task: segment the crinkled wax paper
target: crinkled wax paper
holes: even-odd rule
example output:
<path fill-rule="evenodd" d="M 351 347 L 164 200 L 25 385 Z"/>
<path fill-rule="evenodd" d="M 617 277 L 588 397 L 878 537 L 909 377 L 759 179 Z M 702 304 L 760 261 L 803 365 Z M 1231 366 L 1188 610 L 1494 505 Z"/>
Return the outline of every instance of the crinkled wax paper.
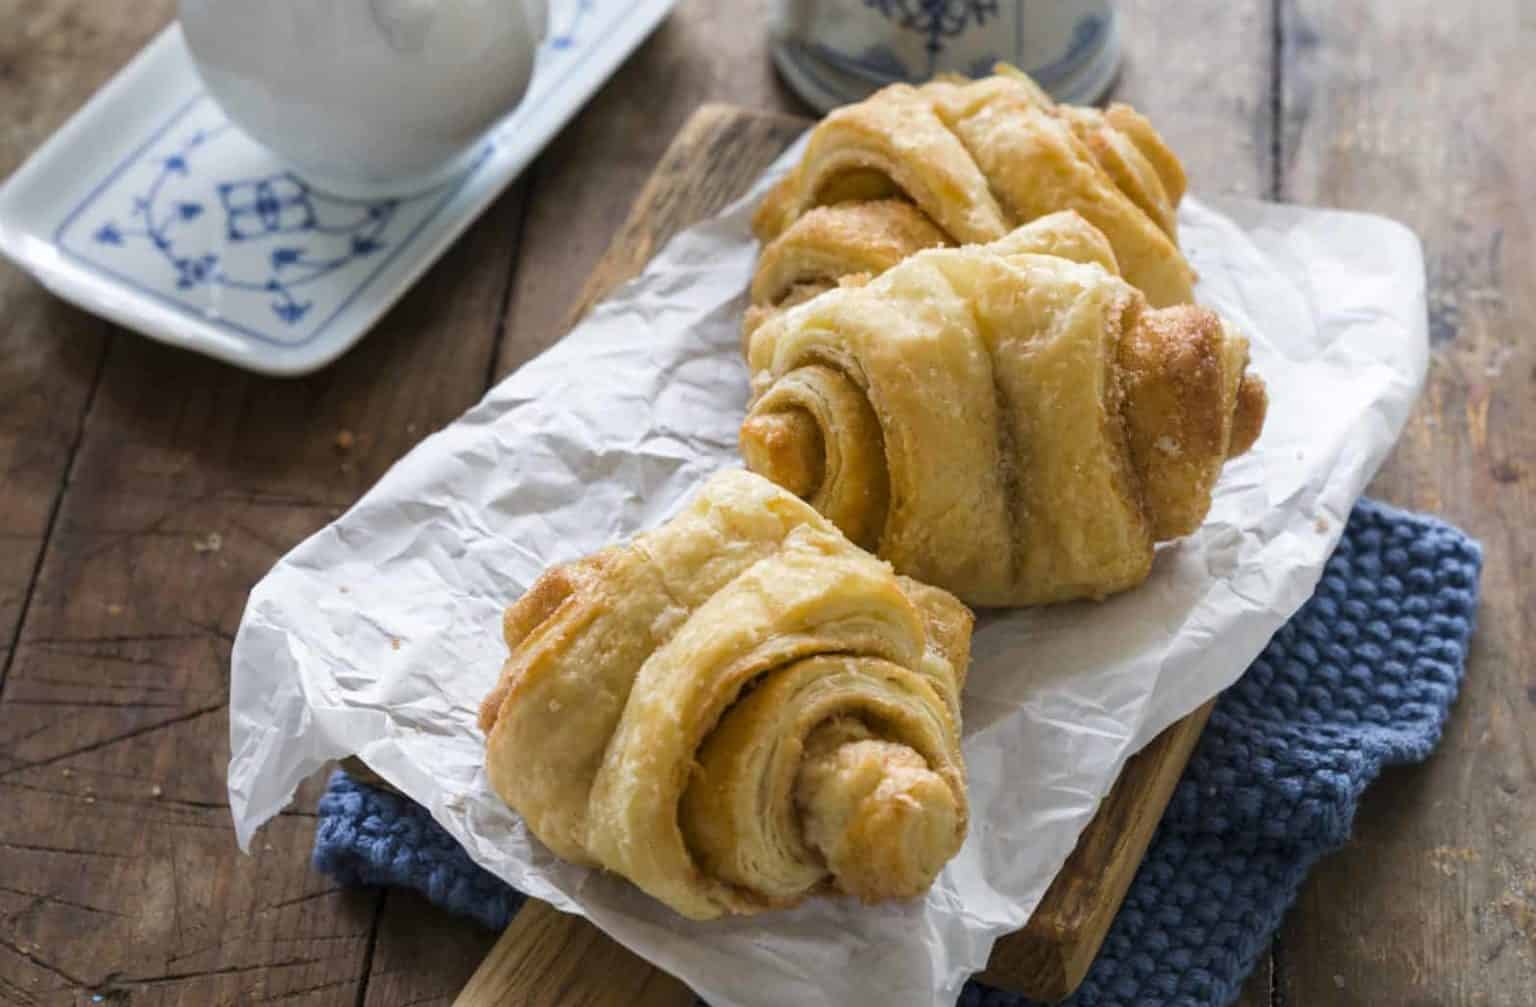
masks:
<path fill-rule="evenodd" d="M 963 706 L 972 820 L 967 844 L 923 900 L 875 906 L 819 897 L 790 912 L 702 923 L 686 921 L 613 876 L 556 861 L 485 784 L 476 709 L 504 662 L 499 613 L 547 568 L 661 523 L 712 470 L 737 463 L 736 435 L 748 393 L 737 328 L 757 248 L 748 229 L 752 198 L 676 237 L 652 263 L 555 346 L 498 385 L 463 418 L 416 446 L 351 511 L 286 555 L 252 593 L 233 652 L 229 793 L 240 844 L 290 800 L 298 783 L 329 760 L 353 753 L 432 813 L 484 867 L 526 892 L 590 919 L 620 941 L 683 979 L 714 1005 L 950 1004 L 997 938 L 1024 924 L 1129 754 L 1232 682 L 1310 592 L 1355 500 L 1396 439 L 1424 378 L 1427 346 L 1421 250 L 1412 233 L 1383 218 L 1254 203 L 1184 203 L 1181 238 L 1200 276 L 1199 300 L 1223 312 L 1252 338 L 1254 364 L 1271 389 L 1269 420 L 1254 450 L 1226 465 L 1209 518 L 1198 533 L 1161 550 L 1146 584 L 1105 602 L 982 614 Z"/>

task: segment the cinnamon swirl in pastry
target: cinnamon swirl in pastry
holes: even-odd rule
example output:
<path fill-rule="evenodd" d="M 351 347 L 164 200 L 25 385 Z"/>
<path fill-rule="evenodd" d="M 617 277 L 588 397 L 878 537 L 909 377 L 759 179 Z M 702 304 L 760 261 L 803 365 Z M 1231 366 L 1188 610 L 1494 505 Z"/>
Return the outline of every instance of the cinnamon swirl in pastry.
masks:
<path fill-rule="evenodd" d="M 490 784 L 552 851 L 568 860 L 614 870 L 682 914 L 699 919 L 790 906 L 818 891 L 876 900 L 920 895 L 959 848 L 967 828 L 965 777 L 960 748 L 958 695 L 968 661 L 972 614 L 950 594 L 903 578 L 855 545 L 805 503 L 756 475 L 731 470 L 714 476 L 675 518 L 634 541 L 549 570 L 505 615 L 504 632 L 511 654 L 481 711 Z"/>
<path fill-rule="evenodd" d="M 920 251 L 862 286 L 830 290 L 763 322 L 749 337 L 748 356 L 754 398 L 739 438 L 747 465 L 811 503 L 856 542 L 890 561 L 899 572 L 946 589 L 972 605 L 1015 606 L 1104 596 L 1139 584 L 1150 572 L 1154 543 L 1190 533 L 1203 521 L 1224 460 L 1246 451 L 1259 434 L 1267 405 L 1263 382 L 1248 370 L 1248 341 L 1215 312 L 1189 305 L 1153 309 L 1141 292 L 1112 272 L 1114 259 L 1082 218 L 1066 215 L 1039 220 L 991 245 Z"/>

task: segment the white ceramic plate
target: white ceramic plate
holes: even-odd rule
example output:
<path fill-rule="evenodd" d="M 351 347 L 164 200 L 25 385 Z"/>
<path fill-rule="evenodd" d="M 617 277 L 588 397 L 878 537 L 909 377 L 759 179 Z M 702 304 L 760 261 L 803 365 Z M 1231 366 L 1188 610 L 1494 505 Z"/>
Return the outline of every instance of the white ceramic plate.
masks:
<path fill-rule="evenodd" d="M 265 374 L 299 375 L 322 367 L 350 348 L 546 144 L 670 10 L 676 0 L 553 0 L 550 26 L 527 98 L 445 183 L 399 199 L 343 200 L 318 192 L 266 150 L 233 128 L 203 90 L 176 24 L 166 29 L 0 186 L 0 250 L 61 297 L 145 335 Z"/>

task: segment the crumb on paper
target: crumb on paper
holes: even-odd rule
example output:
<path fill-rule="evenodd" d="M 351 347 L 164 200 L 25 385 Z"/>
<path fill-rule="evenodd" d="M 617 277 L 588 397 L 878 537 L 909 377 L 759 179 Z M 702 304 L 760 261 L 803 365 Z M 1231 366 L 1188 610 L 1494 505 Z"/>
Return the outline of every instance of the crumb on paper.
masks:
<path fill-rule="evenodd" d="M 342 585 L 338 587 L 339 593 L 346 594 L 350 593 L 350 589 L 346 585 Z"/>
<path fill-rule="evenodd" d="M 215 531 L 211 531 L 193 543 L 193 548 L 198 554 L 219 552 L 222 548 L 222 535 Z"/>
<path fill-rule="evenodd" d="M 396 637 L 392 637 L 390 641 L 392 650 L 397 651 L 401 648 L 401 640 Z"/>
<path fill-rule="evenodd" d="M 334 439 L 335 448 L 340 451 L 349 451 L 356 445 L 356 438 L 353 432 L 347 429 L 341 429 L 336 435 Z"/>
<path fill-rule="evenodd" d="M 1315 519 L 1314 526 L 1315 530 L 1319 533 L 1325 533 L 1329 530 L 1330 526 L 1326 518 L 1321 515 Z"/>

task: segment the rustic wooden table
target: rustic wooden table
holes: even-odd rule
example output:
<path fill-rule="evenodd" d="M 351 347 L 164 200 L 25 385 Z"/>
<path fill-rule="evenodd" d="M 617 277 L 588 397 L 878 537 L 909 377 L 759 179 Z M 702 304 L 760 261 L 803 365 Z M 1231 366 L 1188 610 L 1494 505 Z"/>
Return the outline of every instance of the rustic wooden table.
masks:
<path fill-rule="evenodd" d="M 675 15 L 358 349 L 318 376 L 272 382 L 153 343 L 63 304 L 17 270 L 0 264 L 0 1003 L 447 1005 L 493 939 L 404 892 L 340 891 L 308 867 L 318 780 L 258 838 L 255 857 L 236 852 L 224 794 L 228 650 L 250 585 L 287 549 L 341 511 L 411 445 L 470 406 L 490 384 L 560 336 L 579 288 L 677 127 L 705 99 L 805 112 L 773 77 L 762 44 L 769 3 L 684 1 Z M 1389 771 L 1368 795 L 1351 844 L 1318 866 L 1242 1004 L 1530 1004 L 1536 991 L 1536 603 L 1527 589 L 1536 543 L 1536 345 L 1518 336 L 1525 310 L 1536 309 L 1536 135 L 1522 123 L 1536 99 L 1536 22 L 1524 1 L 1331 3 L 1321 0 L 1126 1 L 1129 60 L 1116 94 L 1148 112 L 1187 160 L 1195 189 L 1386 212 L 1417 229 L 1427 250 L 1433 359 L 1428 387 L 1397 451 L 1371 490 L 1381 499 L 1442 514 L 1476 534 L 1487 547 L 1483 610 L 1466 684 L 1441 747 L 1426 765 Z M 7 175 L 174 14 L 171 1 L 111 5 L 88 0 L 0 0 L 0 176 Z"/>

